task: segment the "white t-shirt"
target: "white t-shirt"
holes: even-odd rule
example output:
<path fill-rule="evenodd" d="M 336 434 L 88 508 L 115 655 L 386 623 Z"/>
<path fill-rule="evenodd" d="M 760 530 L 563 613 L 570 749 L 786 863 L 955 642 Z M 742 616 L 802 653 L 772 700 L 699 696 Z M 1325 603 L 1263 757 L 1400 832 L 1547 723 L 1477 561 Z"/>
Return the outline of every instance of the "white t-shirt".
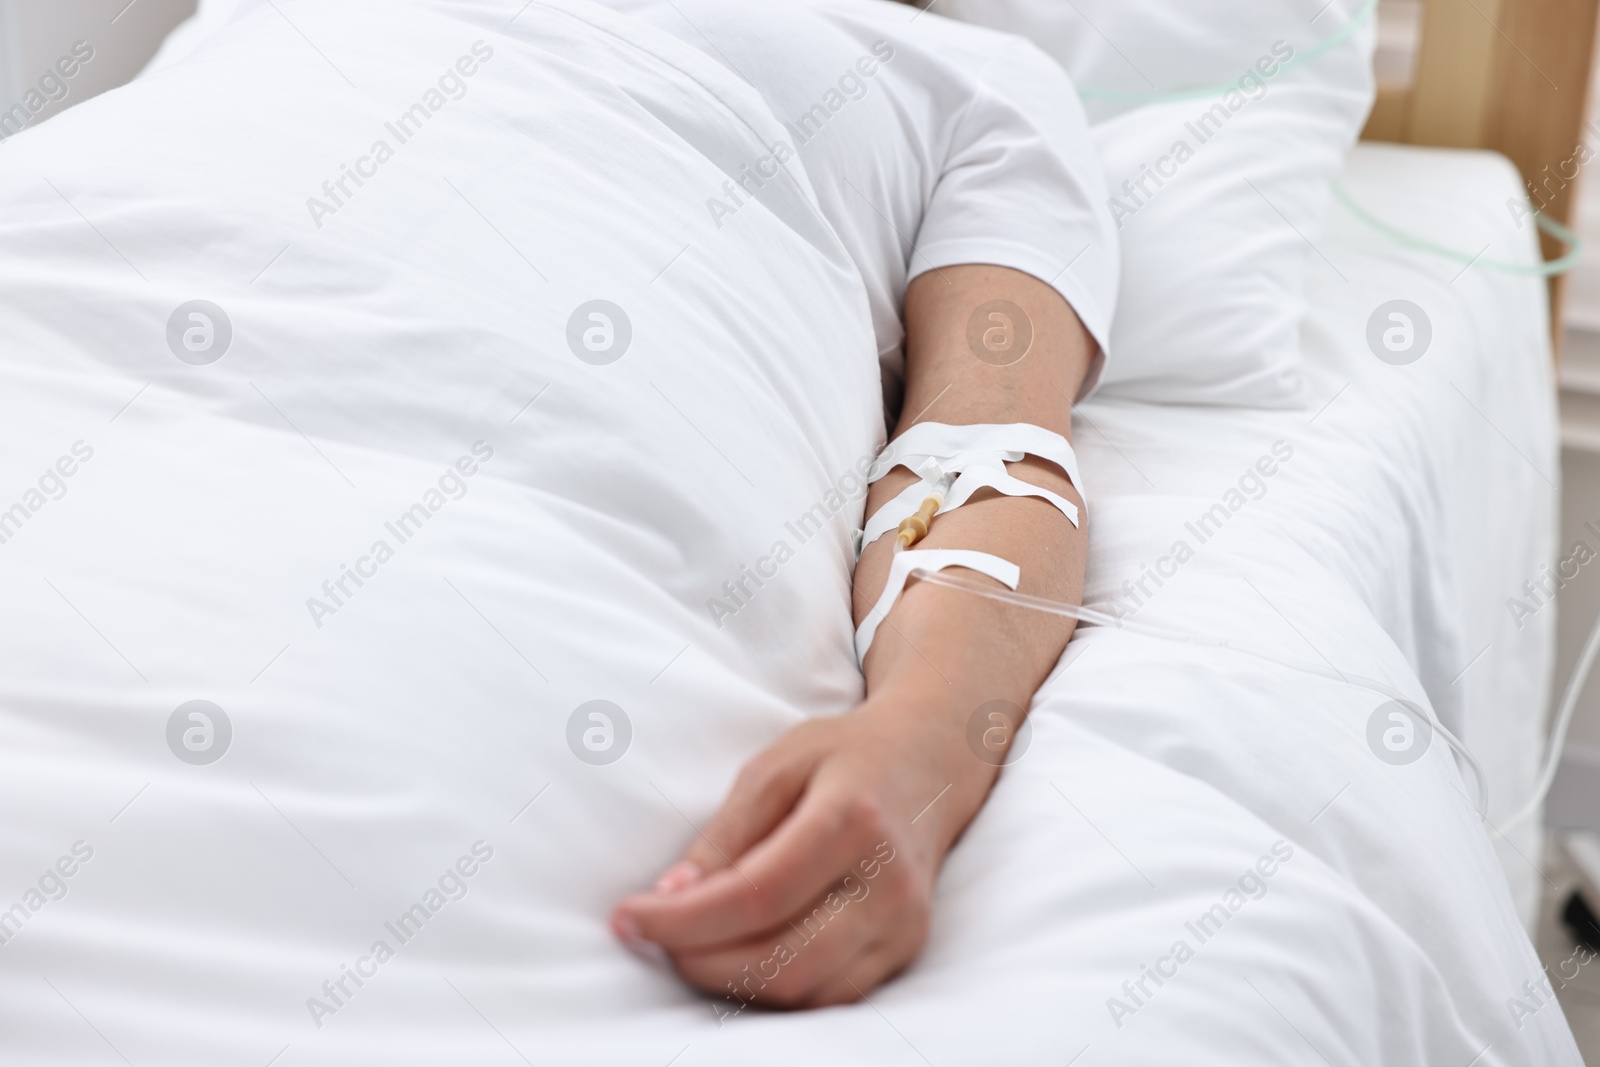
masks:
<path fill-rule="evenodd" d="M 1082 392 L 1085 396 L 1099 377 L 1117 293 L 1120 260 L 1100 166 L 1078 97 L 1056 62 L 1021 38 L 952 21 L 886 0 L 602 0 L 605 5 L 665 30 L 720 61 L 755 87 L 788 130 L 789 144 L 772 146 L 779 163 L 797 152 L 828 219 L 856 263 L 868 289 L 889 412 L 898 412 L 904 377 L 902 306 L 907 283 L 925 271 L 976 262 L 1010 267 L 1042 279 L 1062 293 L 1100 347 Z M 776 169 L 770 160 L 752 161 L 707 208 L 719 226 L 752 198 Z"/>

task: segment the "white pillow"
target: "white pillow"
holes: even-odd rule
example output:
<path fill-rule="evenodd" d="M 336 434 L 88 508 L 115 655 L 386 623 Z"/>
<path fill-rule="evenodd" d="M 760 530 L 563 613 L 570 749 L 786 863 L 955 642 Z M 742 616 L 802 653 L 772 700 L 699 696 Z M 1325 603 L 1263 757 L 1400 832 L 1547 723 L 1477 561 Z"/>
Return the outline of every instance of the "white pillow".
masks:
<path fill-rule="evenodd" d="M 1298 337 L 1307 264 L 1315 255 L 1333 179 L 1361 129 L 1372 101 L 1370 0 L 1335 0 L 1318 15 L 1313 4 L 1274 0 L 945 0 L 940 13 L 1030 37 L 1063 65 L 1078 86 L 1094 126 L 1123 246 L 1121 291 L 1102 388 L 1104 394 L 1140 400 L 1278 407 L 1296 405 L 1303 397 Z"/>

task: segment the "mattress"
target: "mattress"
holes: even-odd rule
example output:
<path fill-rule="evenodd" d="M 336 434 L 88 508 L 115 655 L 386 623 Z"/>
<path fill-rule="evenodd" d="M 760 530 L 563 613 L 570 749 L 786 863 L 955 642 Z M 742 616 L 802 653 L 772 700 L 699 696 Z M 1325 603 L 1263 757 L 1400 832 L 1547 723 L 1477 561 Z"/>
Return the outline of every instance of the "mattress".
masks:
<path fill-rule="evenodd" d="M 1133 625 L 1081 628 L 1033 704 L 1030 740 L 945 863 L 927 949 L 905 973 L 853 1006 L 781 1015 L 698 995 L 614 942 L 604 918 L 620 894 L 648 883 L 719 803 L 740 762 L 803 719 L 847 710 L 859 695 L 848 607 L 849 533 L 861 504 L 842 505 L 726 628 L 708 622 L 699 602 L 875 442 L 871 326 L 835 241 L 811 224 L 805 182 L 721 232 L 714 256 L 674 239 L 703 225 L 703 189 L 773 123 L 717 65 L 576 0 L 528 4 L 511 27 L 490 5 L 440 0 L 370 3 L 280 2 L 256 28 L 13 139 L 0 196 L 0 484 L 58 483 L 0 555 L 0 869 L 19 873 L 0 923 L 0 1056 L 8 1062 L 217 1064 L 849 1064 L 1542 1065 L 1580 1062 L 1558 1006 L 1506 1009 L 1541 972 L 1469 778 L 1438 738 L 1385 759 L 1390 693 L 1432 709 L 1482 755 L 1491 820 L 1520 801 L 1538 735 L 1551 612 L 1510 623 L 1500 602 L 1549 553 L 1554 435 L 1540 283 L 1426 257 L 1343 215 L 1328 228 L 1304 336 L 1319 399 L 1308 410 L 1272 411 L 1088 402 L 1075 425 L 1091 536 L 1086 601 Z M 1494 157 L 1361 148 L 1344 179 L 1352 201 L 1489 259 L 1531 259 L 1533 234 L 1495 220 L 1517 179 Z M 328 223 L 310 233 L 303 201 L 345 153 L 452 68 L 476 79 Z M 163 329 L 174 306 L 209 285 L 232 309 L 236 351 L 197 370 Z M 597 291 L 633 310 L 632 358 L 592 365 L 564 330 Z M 1367 340 L 1374 311 L 1398 298 L 1427 309 L 1431 343 L 1413 363 L 1380 360 Z M 632 746 L 613 764 L 584 759 L 569 730 L 590 698 L 632 708 Z M 418 506 L 434 516 L 381 560 L 351 554 Z M 382 569 L 337 597 L 341 559 Z"/>

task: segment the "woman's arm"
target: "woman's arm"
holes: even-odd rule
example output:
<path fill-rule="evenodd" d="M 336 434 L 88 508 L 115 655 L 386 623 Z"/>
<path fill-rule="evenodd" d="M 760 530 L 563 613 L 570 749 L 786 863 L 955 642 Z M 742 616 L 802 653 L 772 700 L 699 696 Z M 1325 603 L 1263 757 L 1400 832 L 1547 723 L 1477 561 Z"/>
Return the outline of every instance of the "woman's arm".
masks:
<path fill-rule="evenodd" d="M 1072 621 L 1009 606 L 956 590 L 913 581 L 887 614 L 865 659 L 867 698 L 848 715 L 805 722 L 746 764 L 722 807 L 650 893 L 631 896 L 617 907 L 612 924 L 621 937 L 659 944 L 691 985 L 727 997 L 720 1014 L 737 1013 L 747 1002 L 806 1007 L 854 1001 L 904 967 L 924 944 L 937 873 L 946 853 L 982 804 L 998 772 L 999 751 L 978 752 L 969 743 L 969 723 L 981 706 L 998 699 L 1025 709 L 1071 637 Z M 1070 407 L 1090 364 L 1095 344 L 1058 292 L 1030 275 L 998 266 L 968 265 L 930 271 L 913 280 L 906 293 L 907 391 L 897 436 L 915 423 L 1032 423 L 1070 438 Z M 966 505 L 938 516 L 917 548 L 963 548 L 992 553 L 1021 567 L 1021 592 L 1078 603 L 1085 561 L 1085 534 L 1047 501 L 982 491 Z M 1033 342 L 1023 358 L 1009 366 L 968 346 L 969 323 L 982 305 L 1001 299 L 1019 307 L 1031 326 Z M 857 622 L 877 603 L 892 558 L 892 533 L 866 548 L 854 578 Z M 1007 466 L 1012 475 L 1061 495 L 1083 509 L 1076 487 L 1051 463 L 1032 457 Z M 899 468 L 873 485 L 866 511 L 869 516 L 917 477 Z M 999 586 L 973 571 L 962 576 Z"/>
<path fill-rule="evenodd" d="M 907 391 L 896 438 L 916 423 L 1032 423 L 1071 439 L 1070 407 L 1088 368 L 1095 345 L 1058 292 L 1029 275 L 1001 267 L 971 265 L 928 272 L 915 279 L 906 292 Z M 1070 638 L 1072 621 L 999 604 L 955 590 L 915 583 L 909 586 L 880 628 L 865 662 L 868 698 L 892 692 L 969 713 L 986 701 L 1002 698 L 1025 708 Z M 1042 498 L 1002 496 L 986 489 L 964 507 L 939 515 L 916 548 L 963 548 L 985 551 L 1020 565 L 1021 591 L 1053 599 L 1080 601 L 1085 555 L 1085 532 Z M 969 321 L 982 305 L 1000 299 L 1018 306 L 1030 322 L 1035 339 L 1025 357 L 1006 367 L 979 358 L 969 346 Z M 893 536 L 885 536 L 865 550 L 855 576 L 857 622 L 876 602 L 892 558 Z M 1007 466 L 1011 475 L 1064 496 L 1083 510 L 1078 490 L 1055 464 L 1031 456 Z M 918 478 L 902 466 L 872 485 L 865 510 L 869 516 Z M 992 580 L 968 571 L 966 576 L 999 587 Z"/>

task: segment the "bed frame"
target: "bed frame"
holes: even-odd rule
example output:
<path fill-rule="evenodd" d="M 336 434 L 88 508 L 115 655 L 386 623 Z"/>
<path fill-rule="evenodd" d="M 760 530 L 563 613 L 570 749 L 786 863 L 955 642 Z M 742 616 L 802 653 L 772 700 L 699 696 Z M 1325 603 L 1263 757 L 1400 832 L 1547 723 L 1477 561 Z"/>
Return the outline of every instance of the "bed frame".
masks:
<path fill-rule="evenodd" d="M 1363 134 L 1364 139 L 1500 151 L 1516 164 L 1528 185 L 1530 198 L 1563 224 L 1572 220 L 1581 144 L 1600 157 L 1600 122 L 1586 129 L 1585 116 L 1594 57 L 1598 0 L 1424 0 L 1420 43 L 1410 84 L 1380 84 L 1376 104 Z M 1552 322 L 1559 322 L 1560 278 L 1551 280 Z M 1560 254 L 1561 245 L 1547 236 L 1543 240 L 1547 259 Z"/>

